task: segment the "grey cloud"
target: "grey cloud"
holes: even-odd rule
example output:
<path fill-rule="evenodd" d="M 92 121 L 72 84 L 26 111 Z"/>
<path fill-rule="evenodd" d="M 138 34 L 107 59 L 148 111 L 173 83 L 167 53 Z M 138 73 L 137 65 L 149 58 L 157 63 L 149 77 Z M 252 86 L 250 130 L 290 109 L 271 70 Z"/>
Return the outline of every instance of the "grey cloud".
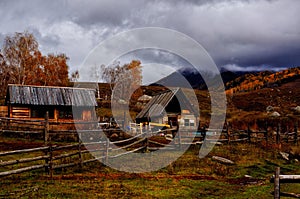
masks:
<path fill-rule="evenodd" d="M 98 1 L 90 0 L 85 1 L 75 0 L 67 0 L 67 6 L 68 10 L 74 18 L 74 21 L 83 26 L 93 25 L 98 24 L 103 24 L 115 26 L 115 25 L 120 26 L 125 25 L 129 25 L 127 24 L 131 17 L 133 17 L 135 12 L 142 8 L 149 3 L 149 1 L 141 0 L 121 0 L 123 1 L 115 0 L 109 0 L 111 1 L 103 0 Z"/>
<path fill-rule="evenodd" d="M 186 67 L 190 66 L 190 63 L 183 58 L 178 55 L 174 54 L 174 53 L 159 49 L 140 49 L 142 50 L 137 50 L 124 55 L 117 59 L 121 61 L 121 64 L 129 63 L 131 60 L 135 59 L 139 60 L 143 60 L 142 64 L 159 63 L 157 64 L 167 65 L 174 68 L 178 69 L 182 67 Z"/>
<path fill-rule="evenodd" d="M 290 67 L 300 65 L 300 48 L 300 19 L 298 15 L 300 8 L 300 2 L 292 0 L 211 0 L 128 0 L 104 0 L 96 1 L 92 0 L 84 1 L 77 0 L 47 1 L 29 0 L 31 1 L 10 0 L 12 1 L 0 1 L 0 37 L 7 34 L 28 29 L 33 31 L 45 51 L 55 51 L 64 52 L 70 57 L 72 65 L 78 65 L 94 46 L 100 42 L 119 32 L 133 28 L 151 26 L 170 28 L 185 33 L 203 45 L 219 67 L 232 64 L 242 67 L 256 67 L 269 66 L 279 67 L 283 66 Z M 146 61 L 162 59 L 166 61 L 174 58 L 173 63 L 181 61 L 162 52 L 155 57 L 145 53 L 140 53 L 139 56 Z M 76 31 L 77 35 L 72 32 Z"/>
<path fill-rule="evenodd" d="M 39 20 L 44 20 L 50 23 L 52 22 L 61 20 L 61 19 L 66 17 L 65 14 L 65 5 L 64 1 L 44 1 L 42 2 L 38 0 L 31 0 L 25 1 L 16 0 L 12 0 L 8 1 L 1 1 L 2 5 L 1 4 L 2 15 L 0 11 L 0 14 L 3 16 L 8 20 L 12 20 L 15 24 L 21 22 L 29 26 L 31 22 Z M 4 16 L 7 15 L 7 17 Z"/>
<path fill-rule="evenodd" d="M 40 47 L 44 48 L 48 48 L 53 49 L 57 47 L 58 47 L 61 42 L 60 36 L 52 34 L 48 34 L 42 35 L 42 34 L 39 29 L 38 29 L 35 27 L 29 27 L 27 30 L 33 34 L 39 42 L 40 46 Z"/>

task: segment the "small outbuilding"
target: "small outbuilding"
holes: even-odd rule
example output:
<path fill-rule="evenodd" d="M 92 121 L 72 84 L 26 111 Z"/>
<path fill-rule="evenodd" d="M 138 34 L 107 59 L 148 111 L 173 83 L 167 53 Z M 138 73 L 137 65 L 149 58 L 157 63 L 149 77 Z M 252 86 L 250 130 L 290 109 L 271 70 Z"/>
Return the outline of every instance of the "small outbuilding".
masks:
<path fill-rule="evenodd" d="M 176 88 L 178 89 L 169 90 L 154 96 L 151 99 L 146 105 L 144 109 L 137 115 L 136 120 L 137 123 L 144 123 L 153 122 L 163 124 L 168 124 L 174 127 L 175 126 L 184 129 L 198 126 L 197 125 L 198 119 L 199 116 L 195 110 L 195 109 L 191 103 L 185 95 L 181 88 Z"/>
<path fill-rule="evenodd" d="M 94 89 L 87 89 L 68 87 L 39 86 L 24 85 L 8 85 L 5 104 L 6 102 L 8 112 L 7 116 L 11 118 L 32 119 L 44 119 L 47 111 L 49 114 L 49 120 L 57 121 L 72 120 L 93 120 L 96 118 L 95 113 L 95 108 L 97 105 Z"/>

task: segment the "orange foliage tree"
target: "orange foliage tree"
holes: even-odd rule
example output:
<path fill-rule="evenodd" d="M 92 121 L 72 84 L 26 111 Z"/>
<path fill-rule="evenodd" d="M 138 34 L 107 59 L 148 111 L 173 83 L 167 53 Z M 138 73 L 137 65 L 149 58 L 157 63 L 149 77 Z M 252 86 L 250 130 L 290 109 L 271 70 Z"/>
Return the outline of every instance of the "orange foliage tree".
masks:
<path fill-rule="evenodd" d="M 46 56 L 42 55 L 38 47 L 38 43 L 35 37 L 29 32 L 26 31 L 22 33 L 16 33 L 12 36 L 7 36 L 4 41 L 3 50 L 0 50 L 0 94 L 2 98 L 5 94 L 7 85 L 10 84 L 32 85 L 55 86 L 67 86 L 69 83 L 68 73 L 67 56 L 63 54 L 53 55 L 55 54 L 50 54 Z"/>

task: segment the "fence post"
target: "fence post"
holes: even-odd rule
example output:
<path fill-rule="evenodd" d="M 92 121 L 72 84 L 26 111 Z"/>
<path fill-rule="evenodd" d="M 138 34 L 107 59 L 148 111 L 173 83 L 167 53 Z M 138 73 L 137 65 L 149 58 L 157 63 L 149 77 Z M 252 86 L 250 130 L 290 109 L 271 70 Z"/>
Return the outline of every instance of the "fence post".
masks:
<path fill-rule="evenodd" d="M 228 142 L 229 145 L 230 143 L 230 137 L 229 128 L 229 124 L 227 121 L 226 126 L 226 131 Z"/>
<path fill-rule="evenodd" d="M 146 153 L 150 150 L 148 150 L 149 144 L 148 137 L 146 137 L 144 143 L 145 144 L 144 153 Z"/>
<path fill-rule="evenodd" d="M 79 142 L 78 147 L 79 154 L 78 152 L 79 158 L 79 168 L 81 172 L 83 167 L 82 154 L 81 148 L 82 144 L 81 137 L 81 133 L 78 133 L 79 139 L 78 138 Z"/>
<path fill-rule="evenodd" d="M 248 124 L 247 128 L 248 138 L 248 142 L 251 143 L 251 134 L 250 125 Z"/>
<path fill-rule="evenodd" d="M 281 127 L 280 123 L 278 123 L 276 135 L 276 144 L 279 144 L 280 142 L 280 131 Z"/>
<path fill-rule="evenodd" d="M 49 147 L 49 153 L 50 151 L 49 158 L 49 163 L 50 177 L 51 181 L 53 178 L 53 148 L 51 144 Z"/>
<path fill-rule="evenodd" d="M 294 143 L 297 144 L 298 142 L 298 121 L 296 121 L 294 127 L 294 134 L 295 132 L 294 137 Z"/>
<path fill-rule="evenodd" d="M 109 149 L 109 144 L 110 142 L 108 136 L 106 139 L 106 148 L 105 152 L 106 150 L 105 155 L 105 163 L 109 162 L 108 161 Z"/>
<path fill-rule="evenodd" d="M 47 110 L 45 117 L 44 126 L 44 144 L 45 146 L 49 146 L 48 152 L 47 150 L 45 153 L 46 156 L 49 152 L 49 158 L 47 158 L 46 157 L 45 162 L 46 168 L 45 166 L 45 171 L 48 175 L 49 173 L 52 180 L 52 168 L 50 168 L 50 164 L 52 160 L 52 157 L 51 156 L 52 154 L 51 149 L 52 151 L 51 147 L 48 142 L 49 141 L 49 137 L 48 133 L 49 129 L 49 114 Z"/>
<path fill-rule="evenodd" d="M 180 151 L 182 149 L 182 145 L 181 134 L 180 129 L 178 131 L 178 135 L 179 147 Z"/>
<path fill-rule="evenodd" d="M 44 152 L 46 157 L 47 156 L 49 152 L 49 158 L 45 158 L 45 173 L 48 174 L 49 174 L 50 170 L 48 169 L 50 169 L 49 165 L 50 159 L 50 146 L 47 151 L 46 149 Z"/>
<path fill-rule="evenodd" d="M 264 134 L 265 137 L 266 145 L 268 145 L 268 123 L 266 120 L 265 127 L 265 136 Z"/>
<path fill-rule="evenodd" d="M 280 172 L 280 167 L 277 167 L 275 172 L 274 185 L 274 199 L 280 199 L 280 176 L 279 178 Z"/>
<path fill-rule="evenodd" d="M 44 144 L 47 145 L 48 145 L 49 137 L 49 112 L 47 111 L 45 116 L 44 131 Z"/>

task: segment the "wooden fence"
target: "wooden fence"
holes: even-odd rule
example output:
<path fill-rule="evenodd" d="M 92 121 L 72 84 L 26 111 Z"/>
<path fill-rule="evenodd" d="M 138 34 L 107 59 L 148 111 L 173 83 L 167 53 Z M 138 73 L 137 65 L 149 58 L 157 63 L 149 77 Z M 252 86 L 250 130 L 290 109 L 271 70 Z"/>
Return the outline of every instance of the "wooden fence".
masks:
<path fill-rule="evenodd" d="M 280 167 L 277 167 L 275 173 L 275 175 L 271 177 L 271 182 L 274 182 L 274 191 L 271 193 L 274 195 L 274 199 L 279 199 L 281 195 L 282 196 L 297 198 L 300 198 L 300 193 L 291 193 L 281 192 L 280 189 L 280 184 L 285 183 L 300 183 L 300 175 L 280 175 Z"/>
<path fill-rule="evenodd" d="M 170 150 L 181 149 L 183 145 L 192 145 L 212 143 L 215 144 L 242 142 L 255 142 L 264 141 L 268 143 L 292 142 L 298 145 L 299 136 L 298 125 L 294 125 L 294 132 L 282 133 L 280 126 L 276 126 L 276 132 L 270 132 L 266 129 L 261 131 L 252 131 L 249 126 L 246 130 L 235 130 L 227 128 L 223 129 L 207 129 L 201 132 L 177 131 L 175 139 L 166 136 L 166 141 L 162 142 L 152 138 L 152 137 L 164 135 L 170 135 L 170 129 L 154 132 L 148 131 L 123 139 L 118 138 L 115 142 L 106 137 L 115 133 L 119 136 L 123 132 L 118 129 L 99 129 L 96 122 L 76 122 L 82 129 L 76 129 L 73 122 L 51 122 L 46 115 L 45 120 L 24 120 L 9 118 L 0 118 L 0 128 L 1 132 L 7 135 L 14 134 L 28 138 L 39 138 L 44 140 L 44 147 L 3 152 L 0 152 L 0 157 L 4 158 L 0 164 L 0 177 L 44 168 L 43 169 L 52 176 L 55 169 L 77 166 L 82 169 L 83 164 L 96 161 L 100 159 L 107 162 L 110 158 L 114 158 L 136 152 L 144 152 L 161 149 Z M 77 141 L 77 143 L 63 146 L 57 146 L 52 143 L 61 136 L 64 141 L 69 137 L 71 141 Z M 88 143 L 86 139 L 80 139 L 86 135 L 96 135 Z M 22 156 L 18 159 L 12 160 L 11 155 Z M 90 155 L 90 152 L 99 154 L 96 158 Z M 121 153 L 118 153 L 121 149 L 126 150 Z M 68 128 L 61 128 L 64 124 Z M 102 137 L 98 135 L 103 134 L 107 135 Z M 19 169 L 18 165 L 23 165 Z M 85 144 L 81 141 L 85 140 Z"/>
<path fill-rule="evenodd" d="M 44 168 L 47 173 L 52 177 L 54 170 L 60 168 L 64 168 L 78 165 L 81 168 L 83 164 L 90 162 L 97 161 L 99 157 L 95 158 L 89 155 L 84 157 L 84 154 L 91 152 L 83 146 L 90 145 L 97 145 L 93 151 L 94 152 L 98 151 L 104 154 L 103 158 L 107 159 L 113 157 L 108 153 L 114 149 L 110 146 L 113 146 L 114 142 L 111 142 L 107 139 L 106 141 L 102 141 L 91 143 L 81 143 L 81 142 L 74 144 L 59 146 L 53 146 L 51 145 L 43 147 L 28 149 L 10 151 L 4 152 L 0 152 L 0 157 L 6 157 L 7 161 L 0 162 L 0 166 L 1 170 L 8 166 L 14 166 L 25 163 L 31 163 L 31 165 L 16 169 L 12 169 L 8 168 L 10 171 L 4 171 L 0 172 L 0 177 L 6 176 L 14 174 L 26 172 Z M 14 160 L 11 160 L 11 155 L 17 155 L 22 154 L 28 156 L 35 156 L 30 158 L 22 158 Z M 66 158 L 71 158 L 73 160 L 65 162 Z M 134 144 L 144 141 L 140 140 Z M 132 142 L 130 146 L 134 145 Z M 127 139 L 123 142 L 128 141 Z M 126 148 L 125 146 L 122 148 Z M 141 147 L 139 150 L 143 148 Z"/>
<path fill-rule="evenodd" d="M 64 145 L 60 146 L 52 145 L 52 143 L 47 140 L 47 146 L 35 148 L 19 150 L 0 152 L 0 158 L 6 157 L 0 163 L 0 177 L 31 171 L 39 169 L 44 169 L 52 177 L 53 173 L 56 169 L 77 166 L 81 169 L 84 164 L 97 161 L 101 159 L 104 161 L 114 158 L 137 152 L 146 152 L 162 148 L 165 150 L 171 150 L 175 149 L 171 147 L 147 137 L 147 133 L 143 133 L 127 139 L 115 141 L 111 142 L 108 138 L 93 142 L 82 143 L 81 139 L 75 144 Z M 12 160 L 11 155 L 22 155 L 20 159 Z M 79 136 L 81 136 L 89 131 L 85 130 L 86 131 L 79 131 Z M 93 154 L 97 153 L 96 158 L 89 154 L 92 152 Z M 15 169 L 19 165 L 23 165 L 23 167 Z M 23 157 L 25 156 L 30 156 L 27 158 Z M 68 162 L 65 158 L 69 158 Z M 123 149 L 120 153 L 117 152 Z M 7 169 L 7 171 L 3 170 Z"/>
<path fill-rule="evenodd" d="M 9 118 L 0 118 L 0 132 L 7 135 L 12 135 L 17 134 L 18 136 L 22 136 L 26 138 L 37 138 L 44 139 L 46 145 L 51 140 L 59 140 L 61 136 L 63 141 L 70 140 L 78 140 L 78 132 L 83 132 L 94 130 L 95 134 L 101 129 L 97 127 L 98 122 L 76 121 L 76 125 L 81 126 L 83 130 L 77 130 L 73 122 L 59 122 L 49 121 L 48 116 L 43 120 L 32 120 Z M 282 125 L 279 123 L 269 131 L 267 124 L 263 130 L 252 130 L 249 125 L 247 129 L 229 129 L 228 124 L 226 129 L 206 129 L 202 132 L 192 132 L 182 131 L 178 132 L 179 140 L 183 144 L 192 144 L 190 143 L 185 143 L 184 138 L 198 137 L 193 144 L 200 144 L 204 142 L 219 142 L 226 143 L 247 141 L 250 142 L 257 142 L 264 141 L 267 143 L 293 143 L 298 144 L 300 135 L 297 121 L 291 131 L 283 131 Z M 160 133 L 156 132 L 147 131 L 148 133 L 153 134 Z M 141 129 L 138 133 L 144 132 Z"/>

